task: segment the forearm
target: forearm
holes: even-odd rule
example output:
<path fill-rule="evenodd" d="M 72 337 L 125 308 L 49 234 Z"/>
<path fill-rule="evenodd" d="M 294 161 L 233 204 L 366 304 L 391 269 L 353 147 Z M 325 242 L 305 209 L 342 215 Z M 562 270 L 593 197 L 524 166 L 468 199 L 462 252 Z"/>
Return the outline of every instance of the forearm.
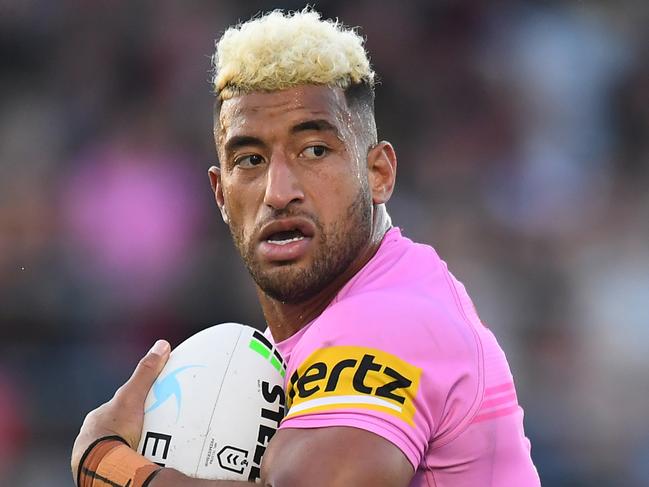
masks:
<path fill-rule="evenodd" d="M 156 475 L 152 482 L 150 482 L 149 487 L 244 487 L 251 484 L 250 482 L 227 480 L 208 480 L 193 478 L 187 476 L 171 468 L 164 468 Z"/>
<path fill-rule="evenodd" d="M 107 484 L 117 486 L 125 485 L 135 487 L 244 487 L 250 483 L 243 481 L 219 480 L 205 480 L 189 477 L 172 468 L 162 468 L 149 460 L 134 450 L 119 435 L 97 439 L 82 456 L 80 467 L 77 471 L 76 487 L 96 487 Z"/>

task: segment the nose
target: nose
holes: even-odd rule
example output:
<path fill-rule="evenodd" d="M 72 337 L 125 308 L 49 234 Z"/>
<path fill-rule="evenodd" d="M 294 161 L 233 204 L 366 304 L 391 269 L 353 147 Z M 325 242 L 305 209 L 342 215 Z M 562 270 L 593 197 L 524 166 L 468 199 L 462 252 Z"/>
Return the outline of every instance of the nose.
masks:
<path fill-rule="evenodd" d="M 291 203 L 295 201 L 303 201 L 304 195 L 299 177 L 296 173 L 296 169 L 287 158 L 281 155 L 273 155 L 268 166 L 265 192 L 264 199 L 264 203 L 270 207 L 277 210 L 284 209 Z"/>

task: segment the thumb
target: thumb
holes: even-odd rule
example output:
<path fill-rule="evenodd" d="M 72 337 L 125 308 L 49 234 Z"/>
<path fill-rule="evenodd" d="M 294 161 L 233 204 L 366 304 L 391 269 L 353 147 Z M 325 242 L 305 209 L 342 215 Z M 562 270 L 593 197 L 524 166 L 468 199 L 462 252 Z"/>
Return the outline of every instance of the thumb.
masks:
<path fill-rule="evenodd" d="M 171 348 L 168 342 L 164 340 L 158 340 L 149 351 L 139 362 L 129 380 L 120 387 L 116 394 L 123 397 L 129 401 L 140 403 L 144 403 L 148 393 L 159 374 L 168 360 Z"/>

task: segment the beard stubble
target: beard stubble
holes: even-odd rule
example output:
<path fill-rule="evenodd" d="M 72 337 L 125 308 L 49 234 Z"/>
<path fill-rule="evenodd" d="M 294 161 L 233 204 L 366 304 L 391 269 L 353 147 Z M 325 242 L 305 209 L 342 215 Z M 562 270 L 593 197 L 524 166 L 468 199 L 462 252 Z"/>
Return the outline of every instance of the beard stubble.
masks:
<path fill-rule="evenodd" d="M 333 280 L 344 272 L 359 255 L 370 239 L 371 229 L 372 202 L 367 186 L 362 186 L 343 216 L 335 221 L 329 228 L 325 228 L 316 216 L 295 210 L 280 210 L 274 212 L 273 218 L 306 217 L 314 223 L 320 243 L 314 250 L 312 262 L 309 267 L 297 267 L 294 263 L 276 264 L 269 269 L 264 270 L 255 256 L 257 241 L 245 241 L 242 230 L 230 224 L 230 230 L 234 243 L 254 281 L 263 292 L 273 299 L 285 303 L 296 304 L 308 300 L 326 288 Z"/>

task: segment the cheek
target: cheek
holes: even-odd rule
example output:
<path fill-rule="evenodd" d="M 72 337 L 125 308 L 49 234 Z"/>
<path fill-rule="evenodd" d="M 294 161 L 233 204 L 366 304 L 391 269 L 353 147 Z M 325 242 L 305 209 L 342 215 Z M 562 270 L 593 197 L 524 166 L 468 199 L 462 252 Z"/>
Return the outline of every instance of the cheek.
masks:
<path fill-rule="evenodd" d="M 258 211 L 258 184 L 237 184 L 233 182 L 223 188 L 223 193 L 225 205 L 229 218 L 231 226 L 246 235 L 250 234 L 254 227 L 256 218 Z"/>
<path fill-rule="evenodd" d="M 316 176 L 312 182 L 312 197 L 322 223 L 326 225 L 337 224 L 335 225 L 344 224 L 347 217 L 348 209 L 355 201 L 364 184 L 363 180 L 364 174 L 354 172 L 347 168 L 343 168 L 335 171 L 324 171 Z"/>

